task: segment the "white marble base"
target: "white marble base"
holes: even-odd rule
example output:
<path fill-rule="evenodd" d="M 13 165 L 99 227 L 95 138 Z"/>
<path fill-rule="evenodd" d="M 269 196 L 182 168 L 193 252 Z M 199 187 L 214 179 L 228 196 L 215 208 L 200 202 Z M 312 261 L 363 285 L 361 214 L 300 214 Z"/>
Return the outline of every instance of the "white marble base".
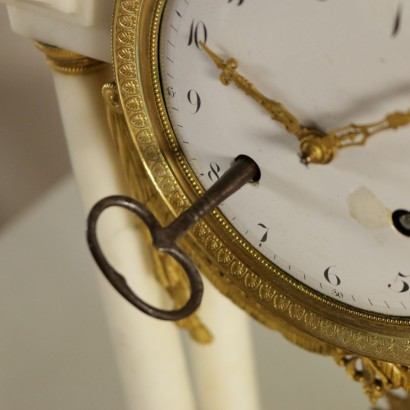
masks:
<path fill-rule="evenodd" d="M 101 61 L 111 62 L 111 24 L 114 0 L 41 0 L 0 0 L 8 4 L 8 9 L 10 21 L 13 31 L 20 35 L 94 58 Z"/>

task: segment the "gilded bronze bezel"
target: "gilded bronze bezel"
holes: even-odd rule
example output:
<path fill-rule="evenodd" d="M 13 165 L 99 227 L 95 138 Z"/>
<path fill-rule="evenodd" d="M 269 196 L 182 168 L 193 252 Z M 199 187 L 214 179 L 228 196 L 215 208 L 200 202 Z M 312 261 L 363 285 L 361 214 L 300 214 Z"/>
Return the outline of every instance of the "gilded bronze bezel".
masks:
<path fill-rule="evenodd" d="M 240 236 L 218 212 L 214 214 L 197 224 L 182 241 L 182 245 L 191 253 L 203 272 L 219 290 L 254 317 L 271 328 L 279 328 L 291 339 L 317 341 L 317 347 L 310 349 L 327 353 L 337 349 L 378 360 L 410 366 L 410 319 L 385 316 L 362 311 L 336 302 L 310 289 L 290 277 L 261 255 Z M 117 85 L 121 103 L 130 132 L 132 149 L 125 153 L 126 161 L 132 166 L 136 156 L 140 159 L 155 189 L 169 213 L 163 219 L 164 224 L 170 215 L 178 215 L 201 194 L 202 189 L 180 149 L 168 119 L 162 95 L 158 65 L 158 48 L 161 17 L 166 0 L 116 0 L 113 29 L 113 55 Z M 132 177 L 131 172 L 130 184 L 138 184 Z"/>

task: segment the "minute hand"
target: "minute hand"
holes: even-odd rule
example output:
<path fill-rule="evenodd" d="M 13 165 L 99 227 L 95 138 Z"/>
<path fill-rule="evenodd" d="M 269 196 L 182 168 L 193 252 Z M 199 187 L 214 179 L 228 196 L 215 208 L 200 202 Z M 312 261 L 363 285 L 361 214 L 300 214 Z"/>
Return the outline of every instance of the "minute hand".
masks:
<path fill-rule="evenodd" d="M 221 84 L 228 85 L 232 82 L 239 88 L 261 105 L 270 115 L 272 119 L 282 124 L 288 132 L 293 134 L 300 140 L 307 136 L 312 134 L 312 131 L 302 126 L 295 116 L 288 111 L 282 104 L 266 97 L 247 79 L 237 72 L 238 62 L 234 58 L 230 58 L 225 61 L 217 55 L 207 46 L 201 42 L 201 45 L 204 50 L 222 72 L 220 76 Z"/>
<path fill-rule="evenodd" d="M 361 125 L 353 124 L 343 127 L 334 129 L 321 136 L 309 135 L 301 140 L 301 155 L 302 162 L 309 163 L 318 163 L 325 164 L 330 162 L 333 158 L 337 150 L 348 147 L 364 145 L 368 138 L 383 131 L 391 129 L 395 129 L 406 126 L 410 124 L 410 111 L 405 112 L 396 112 L 385 116 L 385 118 L 377 122 Z"/>

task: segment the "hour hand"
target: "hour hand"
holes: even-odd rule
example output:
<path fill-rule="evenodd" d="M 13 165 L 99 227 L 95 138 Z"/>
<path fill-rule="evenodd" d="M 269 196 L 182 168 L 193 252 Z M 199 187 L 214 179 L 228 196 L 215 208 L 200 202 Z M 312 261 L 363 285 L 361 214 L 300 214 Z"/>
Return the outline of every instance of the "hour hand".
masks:
<path fill-rule="evenodd" d="M 221 71 L 220 80 L 223 85 L 228 85 L 232 82 L 239 88 L 261 105 L 270 115 L 273 120 L 282 124 L 288 132 L 293 134 L 300 140 L 313 132 L 302 126 L 295 116 L 288 111 L 283 104 L 268 98 L 264 95 L 248 80 L 237 71 L 238 65 L 237 59 L 229 58 L 225 61 L 212 51 L 208 46 L 201 42 L 200 44 L 203 49 Z"/>

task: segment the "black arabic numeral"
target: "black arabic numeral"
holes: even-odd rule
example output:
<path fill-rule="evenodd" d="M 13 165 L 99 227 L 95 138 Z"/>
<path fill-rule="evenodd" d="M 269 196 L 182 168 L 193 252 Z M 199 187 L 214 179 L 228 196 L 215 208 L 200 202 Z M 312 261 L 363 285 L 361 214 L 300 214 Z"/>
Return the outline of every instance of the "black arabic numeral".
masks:
<path fill-rule="evenodd" d="M 188 46 L 190 46 L 194 44 L 198 49 L 201 49 L 200 42 L 202 42 L 206 45 L 208 35 L 206 25 L 201 21 L 195 24 L 195 20 L 192 20 L 188 42 Z"/>
<path fill-rule="evenodd" d="M 195 110 L 193 114 L 196 114 L 200 110 L 202 102 L 198 92 L 193 89 L 192 89 L 188 91 L 187 96 L 189 103 L 195 107 Z"/>
<path fill-rule="evenodd" d="M 217 163 L 213 162 L 211 163 L 210 164 L 210 172 L 209 170 L 208 175 L 209 179 L 213 182 L 216 182 L 220 177 L 221 168 L 220 167 Z"/>
<path fill-rule="evenodd" d="M 167 90 L 168 97 L 169 96 L 173 98 L 175 98 L 176 94 L 176 93 L 173 87 L 172 86 L 168 86 L 166 90 Z"/>
<path fill-rule="evenodd" d="M 228 0 L 228 4 L 232 3 L 236 3 L 237 6 L 241 6 L 244 2 L 246 0 Z"/>
<path fill-rule="evenodd" d="M 392 37 L 396 37 L 399 34 L 401 26 L 402 17 L 403 5 L 401 1 L 398 6 L 398 10 L 397 10 L 395 18 L 394 23 L 392 34 Z"/>
<path fill-rule="evenodd" d="M 259 247 L 261 247 L 263 243 L 267 242 L 268 238 L 269 228 L 265 225 L 261 223 L 259 223 L 258 226 L 259 227 L 263 229 L 265 231 L 260 241 Z"/>
<path fill-rule="evenodd" d="M 406 275 L 402 273 L 398 273 L 394 282 L 393 283 L 388 285 L 389 288 L 393 291 L 399 293 L 404 293 L 410 291 L 410 287 L 409 283 L 403 278 L 409 278 L 410 276 L 410 275 Z"/>
<path fill-rule="evenodd" d="M 332 285 L 335 286 L 339 286 L 341 283 L 341 279 L 334 273 L 330 271 L 335 266 L 331 266 L 324 271 L 324 276 L 327 282 Z"/>
<path fill-rule="evenodd" d="M 337 289 L 333 289 L 332 292 L 332 294 L 336 297 L 341 298 L 339 299 L 343 299 L 343 297 L 344 297 L 342 292 L 338 291 Z"/>

